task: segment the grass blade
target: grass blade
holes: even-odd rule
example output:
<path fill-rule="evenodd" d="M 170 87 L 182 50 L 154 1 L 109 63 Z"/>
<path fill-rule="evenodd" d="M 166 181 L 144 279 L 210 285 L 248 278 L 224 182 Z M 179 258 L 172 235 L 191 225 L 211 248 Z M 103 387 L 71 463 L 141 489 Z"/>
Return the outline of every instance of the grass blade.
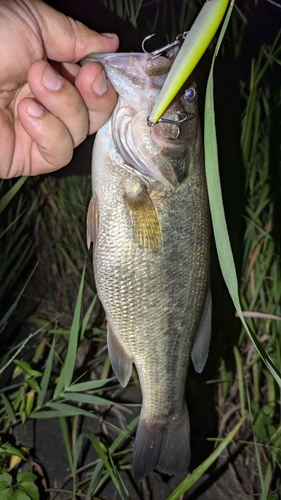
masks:
<path fill-rule="evenodd" d="M 49 402 L 46 406 L 47 408 L 51 408 L 51 410 L 41 411 L 34 411 L 30 414 L 29 418 L 38 419 L 68 417 L 79 415 L 81 415 L 92 418 L 98 418 L 97 416 L 89 411 L 84 410 L 81 408 L 63 403 Z"/>
<path fill-rule="evenodd" d="M 12 349 L 8 355 L 7 355 L 8 359 L 7 363 L 1 368 L 0 369 L 0 375 L 4 372 L 11 363 L 13 363 L 14 359 L 18 357 L 19 353 L 23 350 L 26 345 L 30 340 L 41 332 L 45 327 L 42 327 L 30 335 L 16 347 L 16 351 L 15 349 Z M 13 355 L 10 357 L 8 357 L 9 354 L 12 354 L 10 353 L 14 351 L 15 351 Z"/>
<path fill-rule="evenodd" d="M 80 434 L 77 439 L 74 451 L 73 458 L 73 473 L 77 470 L 79 458 L 81 453 L 81 451 L 83 448 L 85 436 L 84 434 Z"/>
<path fill-rule="evenodd" d="M 241 414 L 243 418 L 245 415 L 245 403 L 244 384 L 244 380 L 243 371 L 242 360 L 238 349 L 237 346 L 234 346 L 234 353 L 236 364 L 237 376 L 239 392 L 239 397 L 241 408 Z"/>
<path fill-rule="evenodd" d="M 22 177 L 15 182 L 15 183 L 9 190 L 0 200 L 0 215 L 6 207 L 14 197 L 16 194 L 20 189 L 27 179 L 27 177 Z"/>
<path fill-rule="evenodd" d="M 40 407 L 42 406 L 45 398 L 49 383 L 50 379 L 53 361 L 54 353 L 54 349 L 56 340 L 54 336 L 53 340 L 46 363 L 46 364 L 43 376 L 41 382 L 41 386 L 37 399 L 37 406 Z"/>
<path fill-rule="evenodd" d="M 6 396 L 2 392 L 1 397 L 2 401 L 7 413 L 8 418 L 11 424 L 12 423 L 16 422 L 16 416 L 12 406 L 10 402 Z"/>
<path fill-rule="evenodd" d="M 71 446 L 68 429 L 66 421 L 67 420 L 63 417 L 62 417 L 59 419 L 62 432 L 63 438 L 64 443 L 67 454 L 68 461 L 69 463 L 70 469 L 73 475 L 73 461 L 72 457 Z"/>
<path fill-rule="evenodd" d="M 61 397 L 70 401 L 87 404 L 96 405 L 106 405 L 106 406 L 110 405 L 115 404 L 114 401 L 112 401 L 93 395 L 86 394 L 82 393 L 78 393 L 68 394 L 67 392 L 63 392 L 62 394 L 61 392 Z"/>
<path fill-rule="evenodd" d="M 85 338 L 84 337 L 85 331 L 89 322 L 90 316 L 95 305 L 97 298 L 97 294 L 96 294 L 86 313 L 82 322 L 81 329 L 81 339 Z"/>
<path fill-rule="evenodd" d="M 258 449 L 256 437 L 253 424 L 253 417 L 251 409 L 251 403 L 248 388 L 246 384 L 247 399 L 249 412 L 249 413 L 251 417 L 251 421 L 252 429 L 254 444 L 257 467 L 261 485 L 261 493 L 260 500 L 267 500 L 268 497 L 267 497 L 265 484 L 262 469 L 261 462 Z"/>
<path fill-rule="evenodd" d="M 130 424 L 128 424 L 124 430 L 122 430 L 114 441 L 109 448 L 110 455 L 111 454 L 113 454 L 118 447 L 121 442 L 135 429 L 137 425 L 139 420 L 139 416 L 131 421 Z"/>
<path fill-rule="evenodd" d="M 82 275 L 76 304 L 70 334 L 68 349 L 64 365 L 61 371 L 54 394 L 54 397 L 56 397 L 66 388 L 70 386 L 73 375 L 75 364 L 76 355 L 78 342 L 80 325 L 80 318 L 82 302 L 82 297 L 85 275 L 85 267 L 84 267 Z"/>
<path fill-rule="evenodd" d="M 94 434 L 88 434 L 87 436 L 90 441 L 91 441 L 93 445 L 100 457 L 104 465 L 107 470 L 114 485 L 119 494 L 122 499 L 124 498 L 121 491 L 119 483 L 116 477 L 115 472 L 108 460 L 106 453 L 103 448 L 101 444 Z"/>
<path fill-rule="evenodd" d="M 35 268 L 34 268 L 26 282 L 22 289 L 18 294 L 15 300 L 4 316 L 4 317 L 0 319 L 0 335 L 8 320 L 16 308 L 20 299 L 22 296 L 30 280 L 36 269 L 38 264 L 36 264 Z M 0 370 L 0 375 L 4 370 L 6 367 L 4 369 Z M 9 365 L 11 361 L 10 359 L 9 363 Z"/>
<path fill-rule="evenodd" d="M 103 464 L 102 460 L 99 460 L 99 461 L 96 466 L 92 475 L 87 492 L 86 496 L 86 500 L 93 498 L 92 496 L 93 492 L 94 486 L 97 482 L 99 477 L 102 470 Z"/>
<path fill-rule="evenodd" d="M 89 381 L 75 384 L 68 387 L 67 391 L 70 392 L 80 392 L 92 390 L 95 390 L 102 387 L 108 383 L 114 380 L 116 381 L 116 377 L 111 377 L 113 378 L 106 379 Z"/>
<path fill-rule="evenodd" d="M 213 70 L 215 59 L 217 54 L 231 14 L 233 3 L 231 3 L 224 22 L 216 48 L 207 84 L 205 108 L 205 122 L 204 135 L 206 159 L 206 176 L 208 189 L 210 208 L 215 240 L 218 256 L 222 273 L 227 287 L 240 319 L 244 327 L 268 369 L 281 388 L 281 374 L 273 361 L 268 355 L 255 335 L 248 326 L 243 315 L 240 303 L 238 291 L 238 283 L 233 256 L 229 239 L 223 205 L 219 174 L 215 120 L 214 101 L 213 74 Z"/>

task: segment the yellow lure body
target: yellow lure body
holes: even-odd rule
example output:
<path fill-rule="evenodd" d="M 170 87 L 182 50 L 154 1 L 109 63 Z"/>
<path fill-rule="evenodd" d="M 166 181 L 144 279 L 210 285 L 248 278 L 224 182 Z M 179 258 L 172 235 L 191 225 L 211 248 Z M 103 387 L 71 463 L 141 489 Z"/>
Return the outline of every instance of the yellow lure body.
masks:
<path fill-rule="evenodd" d="M 206 0 L 206 1 L 186 37 L 184 42 L 177 56 L 167 77 L 148 120 L 152 123 L 156 123 L 168 107 L 176 95 L 199 61 L 209 45 L 215 34 L 222 20 L 230 0 Z"/>

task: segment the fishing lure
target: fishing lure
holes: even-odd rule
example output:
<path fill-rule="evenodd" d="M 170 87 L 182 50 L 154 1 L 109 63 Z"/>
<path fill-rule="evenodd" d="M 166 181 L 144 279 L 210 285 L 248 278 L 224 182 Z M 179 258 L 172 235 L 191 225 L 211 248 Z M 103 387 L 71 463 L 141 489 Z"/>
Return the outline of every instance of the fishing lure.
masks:
<path fill-rule="evenodd" d="M 176 95 L 199 61 L 209 45 L 217 30 L 222 20 L 230 0 L 206 0 L 200 12 L 190 30 L 180 36 L 184 41 L 158 97 L 150 115 L 147 121 L 148 125 L 152 126 L 157 123 Z M 153 53 L 155 58 L 167 49 L 179 44 L 181 42 L 178 36 L 175 41 Z"/>

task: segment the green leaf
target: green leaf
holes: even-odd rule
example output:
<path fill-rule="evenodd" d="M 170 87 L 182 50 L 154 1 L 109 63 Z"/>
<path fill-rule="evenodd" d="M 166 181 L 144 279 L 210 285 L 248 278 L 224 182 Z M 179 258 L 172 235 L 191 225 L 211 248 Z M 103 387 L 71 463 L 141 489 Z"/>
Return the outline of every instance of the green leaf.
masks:
<path fill-rule="evenodd" d="M 241 426 L 244 420 L 243 417 L 233 429 L 224 439 L 208 458 L 197 467 L 173 492 L 166 500 L 178 500 L 185 492 L 189 490 L 192 485 L 196 483 L 199 478 L 206 472 L 213 463 L 221 454 L 226 447 L 230 443 Z"/>
<path fill-rule="evenodd" d="M 261 491 L 260 500 L 265 500 L 267 499 L 266 490 L 266 486 L 263 473 L 262 468 L 260 457 L 257 444 L 256 437 L 253 424 L 252 424 L 255 453 L 257 465 L 257 468 L 259 476 L 261 487 Z M 246 385 L 247 398 L 248 402 L 248 406 L 250 414 L 251 416 L 250 394 L 249 396 L 248 386 Z M 261 411 L 258 417 L 263 415 Z M 251 419 L 251 424 L 252 422 L 252 417 Z"/>
<path fill-rule="evenodd" d="M 84 447 L 84 440 L 85 436 L 84 434 L 80 434 L 78 437 L 77 442 L 76 440 L 75 448 L 73 456 L 73 469 L 76 470 L 77 468 L 80 455 L 81 451 Z"/>
<path fill-rule="evenodd" d="M 37 406 L 40 407 L 42 406 L 45 398 L 49 383 L 51 374 L 53 361 L 55 344 L 56 342 L 56 337 L 54 336 L 52 344 L 49 353 L 46 363 L 44 372 L 41 381 L 41 387 L 38 394 L 37 401 Z"/>
<path fill-rule="evenodd" d="M 46 406 L 52 409 L 48 411 L 34 411 L 30 414 L 29 418 L 38 419 L 53 418 L 68 417 L 78 415 L 83 415 L 92 418 L 96 418 L 98 417 L 94 414 L 81 408 L 63 403 L 53 403 L 49 402 Z"/>
<path fill-rule="evenodd" d="M 13 494 L 14 493 L 12 488 L 10 488 L 8 489 L 0 490 L 0 500 L 10 500 Z"/>
<path fill-rule="evenodd" d="M 32 500 L 40 500 L 39 495 L 39 491 L 37 486 L 34 482 L 24 481 L 25 482 L 21 482 L 18 486 L 18 490 L 23 492 L 28 495 L 28 499 L 29 498 Z"/>
<path fill-rule="evenodd" d="M 269 415 L 272 414 L 273 410 L 271 406 L 267 405 L 264 405 L 262 408 L 262 410 L 265 415 Z"/>
<path fill-rule="evenodd" d="M 56 397 L 66 388 L 71 385 L 75 364 L 78 341 L 79 336 L 80 322 L 80 318 L 82 302 L 82 298 L 85 275 L 85 267 L 84 267 L 82 275 L 76 304 L 70 334 L 68 349 L 64 365 L 61 371 L 61 373 L 58 379 L 56 388 L 54 393 L 54 397 Z"/>
<path fill-rule="evenodd" d="M 265 426 L 264 419 L 262 413 L 259 413 L 253 425 L 253 429 L 256 435 L 260 438 L 265 439 L 267 436 L 267 432 Z"/>
<path fill-rule="evenodd" d="M 16 299 L 8 310 L 3 318 L 1 318 L 0 323 L 0 334 L 1 332 L 1 326 L 3 327 L 6 323 L 16 308 L 20 299 L 22 296 L 32 276 L 36 269 L 38 264 L 36 264 L 29 277 L 25 284 L 21 290 L 17 295 Z M 8 363 L 3 367 L 0 370 L 0 374 L 3 373 L 7 366 L 13 362 L 15 356 L 18 355 L 21 350 L 21 348 L 12 359 L 9 359 Z M 30 336 L 25 340 L 25 343 L 29 342 Z M 35 332 L 32 336 L 36 335 L 39 332 Z M 25 345 L 23 342 L 22 344 L 22 348 L 24 344 Z"/>
<path fill-rule="evenodd" d="M 12 406 L 10 403 L 10 402 L 6 396 L 2 392 L 1 397 L 2 401 L 8 416 L 10 424 L 16 422 L 16 416 Z"/>
<path fill-rule="evenodd" d="M 27 378 L 25 381 L 26 384 L 31 387 L 37 392 L 41 391 L 40 390 L 40 388 L 38 382 L 33 378 Z"/>
<path fill-rule="evenodd" d="M 3 490 L 10 486 L 12 483 L 12 476 L 9 474 L 5 472 L 1 472 L 3 473 L 0 473 L 0 490 Z"/>
<path fill-rule="evenodd" d="M 1 197 L 0 202 L 0 215 L 6 207 L 14 197 L 16 194 L 20 189 L 27 179 L 27 177 L 20 177 L 4 196 Z"/>
<path fill-rule="evenodd" d="M 267 428 L 268 436 L 269 439 L 271 439 L 271 438 L 274 434 L 276 430 L 275 426 L 271 424 L 269 424 Z"/>
<path fill-rule="evenodd" d="M 8 361 L 7 362 L 0 370 L 0 375 L 3 373 L 19 354 L 24 348 L 27 343 L 34 337 L 40 333 L 45 327 L 43 327 L 28 335 L 27 337 L 8 353 L 9 357 Z M 37 266 L 36 266 L 32 272 L 29 278 L 30 279 L 35 270 Z M 22 294 L 28 282 L 27 282 L 24 287 L 20 293 L 21 294 Z M 14 306 L 15 304 L 15 308 L 18 301 L 16 301 L 16 303 L 12 305 Z M 15 351 L 13 355 L 10 354 L 14 351 Z M 19 296 L 16 298 L 19 299 Z"/>
<path fill-rule="evenodd" d="M 111 478 L 111 479 L 115 486 L 121 498 L 123 498 L 119 483 L 116 478 L 114 469 L 113 469 L 111 464 L 110 464 L 105 451 L 98 439 L 97 439 L 95 435 L 91 434 L 88 434 L 87 437 L 92 443 L 94 447 L 99 455 L 101 459 Z"/>
<path fill-rule="evenodd" d="M 36 475 L 30 472 L 19 472 L 17 475 L 17 481 L 18 483 L 23 482 L 33 482 L 33 483 L 38 479 Z"/>
<path fill-rule="evenodd" d="M 90 316 L 97 300 L 97 294 L 96 294 L 86 313 L 82 322 L 81 329 L 81 339 L 85 338 L 84 337 L 85 331 L 89 322 Z"/>
<path fill-rule="evenodd" d="M 90 381 L 74 384 L 70 386 L 67 388 L 67 392 L 81 392 L 98 389 L 104 386 L 108 383 L 114 380 L 116 381 L 116 377 L 111 377 L 113 378 L 98 380 Z"/>
<path fill-rule="evenodd" d="M 113 454 L 123 440 L 126 439 L 129 434 L 135 429 L 137 425 L 139 420 L 139 416 L 138 416 L 129 423 L 124 430 L 121 431 L 109 448 L 109 452 L 112 454 Z"/>
<path fill-rule="evenodd" d="M 0 447 L 0 455 L 12 456 L 14 455 L 20 457 L 21 459 L 26 461 L 26 459 L 22 453 L 16 448 L 8 444 L 5 444 Z M 0 476 L 1 478 L 1 474 Z"/>
<path fill-rule="evenodd" d="M 215 241 L 221 270 L 227 287 L 239 317 L 246 331 L 267 367 L 281 388 L 281 374 L 271 358 L 268 355 L 254 333 L 248 326 L 243 315 L 240 303 L 238 291 L 238 283 L 233 256 L 228 234 L 223 205 L 218 164 L 218 157 L 216 133 L 214 103 L 213 72 L 215 58 L 219 49 L 229 20 L 234 2 L 229 8 L 221 30 L 212 63 L 207 85 L 205 106 L 204 135 L 204 144 L 206 164 L 206 176 L 212 221 Z"/>
<path fill-rule="evenodd" d="M 30 364 L 25 361 L 21 360 L 16 360 L 15 358 L 14 362 L 22 371 L 24 373 L 33 377 L 43 376 L 42 375 L 42 373 L 36 370 L 33 370 L 30 365 Z"/>
<path fill-rule="evenodd" d="M 17 491 L 14 491 L 10 498 L 10 500 L 31 500 L 31 497 L 27 494 L 26 493 L 19 490 L 15 490 Z"/>
<path fill-rule="evenodd" d="M 73 460 L 72 456 L 71 445 L 67 423 L 65 418 L 62 417 L 58 420 L 60 420 L 60 422 L 63 438 L 64 444 L 67 454 L 69 464 L 72 474 L 74 474 L 75 473 L 73 465 Z"/>
<path fill-rule="evenodd" d="M 114 404 L 114 401 L 112 401 L 93 395 L 86 394 L 82 393 L 76 393 L 70 394 L 66 391 L 61 394 L 61 397 L 71 401 L 88 404 L 95 405 L 110 405 Z"/>

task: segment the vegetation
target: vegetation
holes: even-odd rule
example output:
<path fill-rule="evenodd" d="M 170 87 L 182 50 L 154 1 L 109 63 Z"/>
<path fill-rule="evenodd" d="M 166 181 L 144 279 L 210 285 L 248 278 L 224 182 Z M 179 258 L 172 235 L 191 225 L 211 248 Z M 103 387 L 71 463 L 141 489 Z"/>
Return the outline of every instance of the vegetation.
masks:
<path fill-rule="evenodd" d="M 0 499 L 24 500 L 53 499 L 157 498 L 155 494 L 163 487 L 163 499 L 197 498 L 194 488 L 198 488 L 199 478 L 206 489 L 212 482 L 217 498 L 233 497 L 277 500 L 281 498 L 280 464 L 281 460 L 280 385 L 279 372 L 281 368 L 281 298 L 280 230 L 277 222 L 281 215 L 280 194 L 280 125 L 281 91 L 275 83 L 281 62 L 280 36 L 269 46 L 262 46 L 258 54 L 251 62 L 250 78 L 241 85 L 241 146 L 245 176 L 245 226 L 242 271 L 238 271 L 238 283 L 241 308 L 257 350 L 243 327 L 232 346 L 232 364 L 224 357 L 209 367 L 207 385 L 213 387 L 216 395 L 217 424 L 215 435 L 206 434 L 201 438 L 205 447 L 208 440 L 214 445 L 186 478 L 181 477 L 166 483 L 159 474 L 154 473 L 139 485 L 133 484 L 130 474 L 133 434 L 137 424 L 139 407 L 139 387 L 135 371 L 127 390 L 121 390 L 111 369 L 106 347 L 106 333 L 102 309 L 97 299 L 92 272 L 91 256 L 86 247 L 85 228 L 86 212 L 91 190 L 89 177 L 76 176 L 6 181 L 1 183 L 0 222 L 0 346 Z M 250 13 L 256 7 L 246 1 L 234 14 L 227 29 L 223 50 L 238 40 L 234 50 L 236 58 L 243 52 L 242 36 Z M 172 10 L 170 38 L 186 29 L 200 7 L 200 1 L 182 2 L 182 16 Z M 130 20 L 136 26 L 146 7 L 139 1 L 123 3 L 119 15 Z M 230 292 L 235 291 L 236 275 L 231 265 L 226 271 Z M 225 236 L 216 234 L 217 248 L 223 263 Z M 207 102 L 213 121 L 212 94 L 208 87 Z M 60 466 L 60 474 L 56 476 L 51 466 L 52 461 Z M 46 458 L 51 441 L 59 441 L 57 448 L 52 445 L 50 458 Z M 188 390 L 193 391 L 196 383 L 191 373 Z M 158 20 L 150 17 L 148 23 L 152 29 Z M 155 1 L 155 12 L 159 14 L 160 5 Z M 230 257 L 226 252 L 225 262 L 229 265 Z M 207 164 L 214 163 L 207 153 Z M 166 6 L 167 20 L 171 8 Z M 225 324 L 225 335 L 231 333 Z M 34 449 L 33 433 L 37 436 Z M 191 446 L 197 448 L 195 438 Z M 111 2 L 113 7 L 121 2 Z M 184 26 L 183 19 L 189 20 Z"/>

